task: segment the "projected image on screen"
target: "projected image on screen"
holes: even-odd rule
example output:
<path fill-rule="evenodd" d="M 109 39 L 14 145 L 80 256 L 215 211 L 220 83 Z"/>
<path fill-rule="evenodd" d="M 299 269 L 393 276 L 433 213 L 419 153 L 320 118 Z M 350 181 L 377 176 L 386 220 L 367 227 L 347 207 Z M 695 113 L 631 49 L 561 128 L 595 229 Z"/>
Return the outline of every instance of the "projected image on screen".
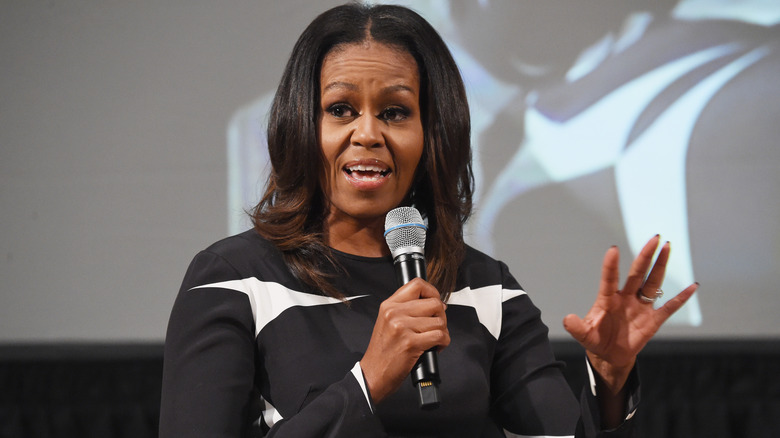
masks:
<path fill-rule="evenodd" d="M 763 2 L 700 1 L 678 2 L 494 2 L 401 2 L 418 10 L 439 29 L 459 63 L 470 97 L 476 183 L 475 213 L 467 228 L 468 243 L 508 263 L 549 319 L 588 308 L 594 294 L 600 256 L 610 244 L 618 244 L 627 260 L 656 232 L 673 245 L 664 287 L 667 292 L 676 292 L 698 279 L 714 296 L 729 296 L 740 288 L 767 294 L 773 287 L 772 275 L 780 266 L 780 207 L 773 200 L 780 185 L 780 157 L 772 139 L 778 111 L 777 92 L 780 5 Z M 257 202 L 268 170 L 264 129 L 273 89 L 236 113 L 229 128 L 230 232 L 237 232 L 250 227 L 242 212 Z M 710 317 L 721 318 L 722 310 L 707 308 L 708 293 L 695 296 L 669 322 L 678 326 L 701 326 Z"/>

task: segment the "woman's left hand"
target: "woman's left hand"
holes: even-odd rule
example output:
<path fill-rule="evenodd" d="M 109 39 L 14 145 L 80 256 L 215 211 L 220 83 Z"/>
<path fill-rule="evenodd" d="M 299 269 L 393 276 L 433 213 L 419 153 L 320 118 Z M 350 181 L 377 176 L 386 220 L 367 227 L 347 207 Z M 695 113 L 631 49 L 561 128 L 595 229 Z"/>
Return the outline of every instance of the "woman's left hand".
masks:
<path fill-rule="evenodd" d="M 642 301 L 640 293 L 651 299 L 660 291 L 670 250 L 669 242 L 662 246 L 655 263 L 648 274 L 654 254 L 659 244 L 660 236 L 654 236 L 644 247 L 633 262 L 627 279 L 622 289 L 619 289 L 619 252 L 616 246 L 611 248 L 605 254 L 597 299 L 583 320 L 573 313 L 564 317 L 564 327 L 586 350 L 592 365 L 612 394 L 616 394 L 622 389 L 635 362 L 637 355 L 667 319 L 689 299 L 698 287 L 697 283 L 689 286 L 658 309 L 650 302 Z"/>

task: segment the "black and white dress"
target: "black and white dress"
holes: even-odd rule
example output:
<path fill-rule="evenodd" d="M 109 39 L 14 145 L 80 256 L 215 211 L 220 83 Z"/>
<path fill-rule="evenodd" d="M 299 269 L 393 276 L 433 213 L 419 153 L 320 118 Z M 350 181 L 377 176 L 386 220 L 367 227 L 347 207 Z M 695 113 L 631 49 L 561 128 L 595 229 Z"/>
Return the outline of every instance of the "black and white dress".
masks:
<path fill-rule="evenodd" d="M 589 387 L 584 389 L 580 404 L 573 395 L 550 348 L 547 329 L 538 310 L 503 264 L 469 247 L 459 271 L 456 290 L 450 296 L 446 310 L 451 344 L 439 353 L 441 406 L 434 410 L 420 410 L 411 380 L 381 403 L 374 406 L 358 365 L 369 343 L 380 303 L 398 289 L 391 257 L 369 258 L 335 252 L 345 272 L 336 279 L 336 286 L 347 297 L 346 302 L 319 294 L 302 285 L 288 270 L 278 250 L 252 230 L 220 241 L 196 255 L 189 268 L 171 314 L 166 340 L 160 427 L 160 437 L 380 437 L 384 436 L 531 437 L 600 436 L 594 425 L 599 422 L 595 399 Z M 631 418 L 638 399 L 638 379 L 631 375 L 632 394 L 627 411 Z M 608 437 L 630 434 L 630 419 Z"/>

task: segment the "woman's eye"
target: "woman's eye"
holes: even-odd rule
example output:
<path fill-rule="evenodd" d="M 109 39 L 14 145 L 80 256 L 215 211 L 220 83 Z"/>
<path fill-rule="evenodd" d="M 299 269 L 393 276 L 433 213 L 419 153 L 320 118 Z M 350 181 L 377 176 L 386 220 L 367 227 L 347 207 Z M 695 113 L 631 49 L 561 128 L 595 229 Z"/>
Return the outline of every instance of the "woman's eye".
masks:
<path fill-rule="evenodd" d="M 397 107 L 391 107 L 386 109 L 380 114 L 380 118 L 386 121 L 401 121 L 405 119 L 409 116 L 409 111 L 403 108 Z"/>
<path fill-rule="evenodd" d="M 347 105 L 343 104 L 337 104 L 329 107 L 327 111 L 328 113 L 337 118 L 348 117 L 352 116 L 353 112 L 351 108 Z"/>

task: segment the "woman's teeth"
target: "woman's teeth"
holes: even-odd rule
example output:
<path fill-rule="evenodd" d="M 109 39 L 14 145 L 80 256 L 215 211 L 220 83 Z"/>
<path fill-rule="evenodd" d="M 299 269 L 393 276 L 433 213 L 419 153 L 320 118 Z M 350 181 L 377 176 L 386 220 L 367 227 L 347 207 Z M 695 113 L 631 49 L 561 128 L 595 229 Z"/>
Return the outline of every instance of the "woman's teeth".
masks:
<path fill-rule="evenodd" d="M 347 173 L 354 178 L 359 179 L 378 179 L 386 176 L 390 171 L 382 167 L 369 165 L 356 165 L 354 166 L 349 166 L 345 168 Z"/>

